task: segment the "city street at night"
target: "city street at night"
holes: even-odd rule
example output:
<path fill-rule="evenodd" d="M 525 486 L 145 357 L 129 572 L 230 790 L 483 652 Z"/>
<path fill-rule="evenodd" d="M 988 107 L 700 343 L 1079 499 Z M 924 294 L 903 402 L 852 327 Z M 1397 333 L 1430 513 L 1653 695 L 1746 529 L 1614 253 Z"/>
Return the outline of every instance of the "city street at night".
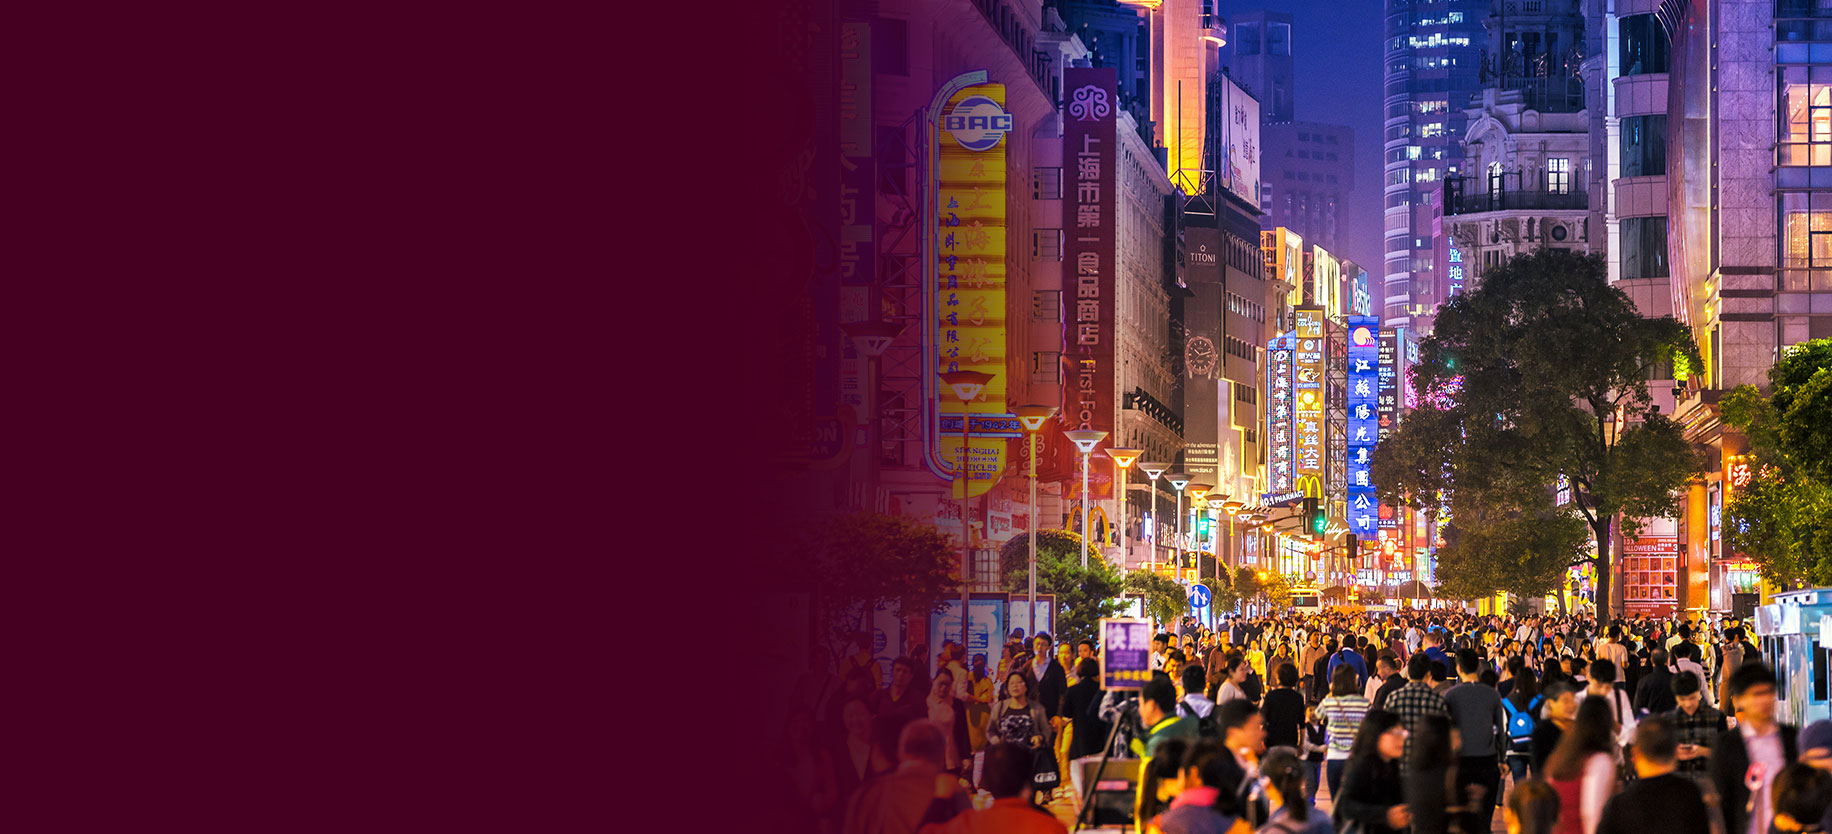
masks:
<path fill-rule="evenodd" d="M 795 382 L 774 452 L 786 471 L 768 506 L 802 523 L 765 563 L 780 659 L 797 677 L 770 701 L 786 820 L 799 830 L 835 833 L 1089 830 L 1282 834 L 1790 834 L 1832 824 L 1832 721 L 1827 720 L 1832 618 L 1832 5 L 1818 0 L 893 0 L 868 4 L 829 0 L 807 6 L 808 167 L 797 199 L 814 254 L 780 351 Z"/>

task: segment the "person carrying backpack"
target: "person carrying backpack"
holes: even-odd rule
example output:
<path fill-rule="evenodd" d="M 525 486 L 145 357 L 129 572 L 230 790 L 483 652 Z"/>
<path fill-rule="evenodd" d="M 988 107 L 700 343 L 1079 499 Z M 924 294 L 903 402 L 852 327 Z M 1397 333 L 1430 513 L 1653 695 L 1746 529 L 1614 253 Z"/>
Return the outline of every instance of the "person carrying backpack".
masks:
<path fill-rule="evenodd" d="M 1530 775 L 1531 737 L 1538 724 L 1538 714 L 1544 698 L 1540 695 L 1535 673 L 1523 665 L 1512 677 L 1514 684 L 1508 696 L 1502 699 L 1502 706 L 1507 715 L 1507 733 L 1509 740 L 1506 763 L 1516 786 L 1523 784 Z"/>
<path fill-rule="evenodd" d="M 1206 694 L 1206 672 L 1203 666 L 1191 664 L 1184 667 L 1181 672 L 1184 689 L 1187 694 L 1177 703 L 1176 711 L 1179 716 L 1196 718 L 1199 738 L 1215 738 L 1220 736 L 1212 717 L 1216 704 Z"/>

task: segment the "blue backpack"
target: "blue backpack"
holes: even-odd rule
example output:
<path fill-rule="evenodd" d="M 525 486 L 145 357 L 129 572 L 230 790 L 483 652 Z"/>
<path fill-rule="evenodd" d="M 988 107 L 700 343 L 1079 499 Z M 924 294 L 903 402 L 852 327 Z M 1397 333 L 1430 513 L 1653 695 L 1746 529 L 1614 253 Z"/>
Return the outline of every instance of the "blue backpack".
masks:
<path fill-rule="evenodd" d="M 1508 716 L 1507 723 L 1507 730 L 1510 737 L 1514 742 L 1524 742 L 1529 740 L 1536 726 L 1536 722 L 1533 714 L 1543 700 L 1543 696 L 1535 696 L 1524 710 L 1517 710 L 1509 698 L 1502 698 L 1502 704 Z"/>

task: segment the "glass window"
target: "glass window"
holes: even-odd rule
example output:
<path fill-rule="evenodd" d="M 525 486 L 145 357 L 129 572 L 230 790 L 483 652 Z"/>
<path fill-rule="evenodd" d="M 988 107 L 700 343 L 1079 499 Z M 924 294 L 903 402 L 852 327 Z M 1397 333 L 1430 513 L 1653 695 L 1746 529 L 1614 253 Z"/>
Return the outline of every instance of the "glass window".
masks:
<path fill-rule="evenodd" d="M 1832 268 L 1832 192 L 1786 192 L 1781 195 L 1782 227 L 1781 253 L 1782 267 Z"/>
<path fill-rule="evenodd" d="M 1663 73 L 1668 71 L 1668 38 L 1664 28 L 1652 13 L 1622 17 L 1619 22 L 1619 50 L 1620 74 L 1624 76 L 1651 73 Z"/>
<path fill-rule="evenodd" d="M 1661 175 L 1665 173 L 1666 114 L 1623 117 L 1620 122 L 1620 141 L 1621 177 Z"/>
<path fill-rule="evenodd" d="M 1259 24 L 1255 22 L 1235 24 L 1232 34 L 1235 40 L 1236 54 L 1242 56 L 1260 55 L 1260 48 Z"/>
<path fill-rule="evenodd" d="M 1267 23 L 1267 41 L 1266 48 L 1267 54 L 1274 56 L 1290 56 L 1290 24 L 1280 23 Z"/>
<path fill-rule="evenodd" d="M 1552 193 L 1567 194 L 1570 190 L 1570 158 L 1548 158 L 1547 163 L 1547 191 Z"/>
<path fill-rule="evenodd" d="M 1668 277 L 1667 248 L 1667 218 L 1663 216 L 1631 218 L 1620 221 L 1621 237 L 1621 274 L 1624 279 Z"/>
<path fill-rule="evenodd" d="M 1832 165 L 1832 65 L 1781 67 L 1780 164 L 1784 166 L 1819 166 Z"/>

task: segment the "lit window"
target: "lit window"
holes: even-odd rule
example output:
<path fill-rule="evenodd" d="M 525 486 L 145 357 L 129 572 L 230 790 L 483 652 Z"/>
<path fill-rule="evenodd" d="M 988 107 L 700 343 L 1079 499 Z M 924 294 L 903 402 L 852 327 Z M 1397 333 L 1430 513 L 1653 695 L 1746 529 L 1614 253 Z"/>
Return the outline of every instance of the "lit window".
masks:
<path fill-rule="evenodd" d="M 1783 267 L 1832 267 L 1832 192 L 1792 192 L 1782 194 L 1783 234 Z"/>
<path fill-rule="evenodd" d="M 1416 160 L 1420 158 L 1421 150 L 1419 146 L 1414 145 L 1406 147 L 1406 154 L 1408 159 L 1412 160 Z"/>
<path fill-rule="evenodd" d="M 1548 158 L 1547 163 L 1547 190 L 1552 193 L 1565 194 L 1569 193 L 1570 187 L 1570 160 L 1566 158 Z"/>
<path fill-rule="evenodd" d="M 1780 159 L 1783 166 L 1817 166 L 1832 165 L 1832 66 L 1790 66 L 1783 70 L 1782 92 L 1783 110 L 1780 132 Z"/>

